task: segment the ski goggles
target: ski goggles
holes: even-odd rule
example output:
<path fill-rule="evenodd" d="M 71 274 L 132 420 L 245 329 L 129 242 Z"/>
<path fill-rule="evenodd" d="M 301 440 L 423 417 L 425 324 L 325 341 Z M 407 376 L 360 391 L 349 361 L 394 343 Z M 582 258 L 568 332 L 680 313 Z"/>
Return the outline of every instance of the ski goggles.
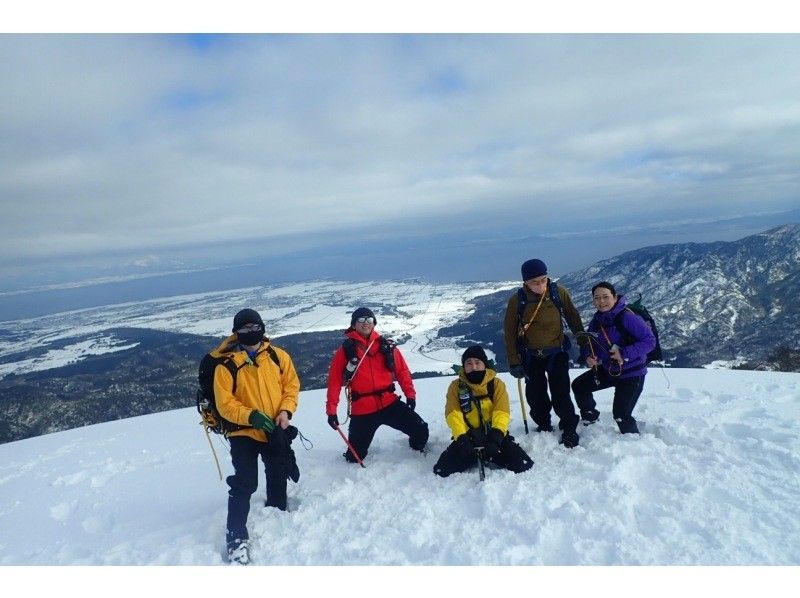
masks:
<path fill-rule="evenodd" d="M 356 318 L 356 322 L 361 324 L 366 323 L 374 324 L 375 320 L 373 317 L 369 316 L 364 316 L 366 317 L 360 317 Z"/>
<path fill-rule="evenodd" d="M 263 332 L 264 328 L 262 324 L 254 323 L 248 324 L 243 326 L 235 331 L 236 333 L 241 334 L 246 334 L 252 332 Z"/>

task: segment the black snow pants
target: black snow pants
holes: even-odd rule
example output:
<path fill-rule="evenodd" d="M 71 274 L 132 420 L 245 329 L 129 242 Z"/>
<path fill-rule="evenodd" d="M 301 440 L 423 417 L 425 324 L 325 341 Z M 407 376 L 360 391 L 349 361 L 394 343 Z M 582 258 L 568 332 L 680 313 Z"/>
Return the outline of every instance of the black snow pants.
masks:
<path fill-rule="evenodd" d="M 548 356 L 541 356 L 531 355 L 526 361 L 526 383 L 525 392 L 532 419 L 539 427 L 546 428 L 551 427 L 551 406 L 559 418 L 559 428 L 566 432 L 575 432 L 579 419 L 575 411 L 570 394 L 569 357 L 565 351 L 560 351 Z M 548 383 L 552 400 L 548 394 Z"/>
<path fill-rule="evenodd" d="M 400 431 L 409 437 L 409 446 L 415 450 L 422 451 L 427 444 L 429 432 L 427 423 L 403 401 L 397 400 L 388 406 L 374 413 L 362 415 L 351 415 L 348 433 L 350 442 L 362 461 L 366 457 L 370 445 L 378 428 L 383 424 Z M 344 455 L 349 462 L 357 462 L 348 449 Z"/>
<path fill-rule="evenodd" d="M 591 393 L 614 386 L 614 392 L 612 412 L 621 433 L 639 433 L 637 423 L 631 414 L 642 392 L 645 375 L 621 379 L 612 377 L 604 370 L 598 367 L 597 380 L 592 370 L 583 373 L 572 382 L 572 387 L 578 407 L 583 412 L 596 409 L 596 403 Z"/>
<path fill-rule="evenodd" d="M 250 507 L 250 497 L 258 488 L 258 460 L 260 456 L 265 466 L 266 480 L 266 506 L 271 506 L 285 511 L 287 507 L 287 478 L 297 481 L 299 474 L 287 434 L 283 429 L 276 428 L 268 442 L 259 442 L 247 436 L 233 436 L 229 438 L 234 475 L 226 477 L 229 489 L 226 542 L 230 546 L 235 546 L 239 541 L 249 539 L 246 524 Z"/>
<path fill-rule="evenodd" d="M 466 471 L 478 465 L 477 453 L 473 450 L 467 453 L 459 441 L 453 441 L 440 456 L 433 469 L 434 473 L 442 477 L 446 477 L 454 473 Z M 490 461 L 502 468 L 518 473 L 526 471 L 532 467 L 534 463 L 527 453 L 517 444 L 512 436 L 508 434 L 504 438 L 499 451 Z"/>

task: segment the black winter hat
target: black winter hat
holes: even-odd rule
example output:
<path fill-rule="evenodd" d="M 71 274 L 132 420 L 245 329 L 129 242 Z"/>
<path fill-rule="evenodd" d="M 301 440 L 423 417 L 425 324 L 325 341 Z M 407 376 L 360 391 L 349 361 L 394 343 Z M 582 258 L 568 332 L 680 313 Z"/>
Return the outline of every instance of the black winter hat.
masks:
<path fill-rule="evenodd" d="M 536 259 L 530 259 L 523 263 L 521 267 L 521 272 L 523 281 L 542 276 L 547 274 L 547 266 L 542 260 Z"/>
<path fill-rule="evenodd" d="M 263 329 L 264 324 L 262 319 L 258 312 L 252 309 L 247 308 L 240 311 L 235 315 L 233 323 L 233 331 L 239 330 L 239 329 L 248 324 L 260 324 Z"/>
<path fill-rule="evenodd" d="M 377 320 L 373 312 L 369 309 L 365 307 L 360 307 L 354 311 L 351 317 L 351 321 L 350 326 L 353 327 L 355 326 L 357 318 L 362 317 L 372 317 L 375 324 L 377 324 Z"/>
<path fill-rule="evenodd" d="M 466 349 L 462 355 L 461 361 L 463 366 L 466 360 L 470 358 L 476 358 L 482 361 L 487 368 L 488 366 L 488 358 L 483 348 L 479 345 L 472 345 Z"/>

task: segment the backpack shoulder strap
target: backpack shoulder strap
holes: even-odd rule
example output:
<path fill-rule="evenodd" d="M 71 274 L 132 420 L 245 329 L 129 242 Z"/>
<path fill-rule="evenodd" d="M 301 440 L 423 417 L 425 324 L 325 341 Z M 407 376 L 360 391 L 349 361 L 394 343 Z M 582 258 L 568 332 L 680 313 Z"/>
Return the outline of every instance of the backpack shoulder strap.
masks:
<path fill-rule="evenodd" d="M 553 281 L 550 281 L 548 287 L 549 285 L 549 292 L 551 300 L 556 306 L 563 317 L 563 303 L 559 291 L 559 287 L 557 283 Z"/>
<path fill-rule="evenodd" d="M 495 380 L 494 378 L 488 382 L 487 387 L 487 392 L 489 399 L 493 401 L 495 388 Z"/>
<path fill-rule="evenodd" d="M 274 348 L 269 344 L 266 349 L 266 350 L 272 360 L 278 367 L 281 374 L 283 374 L 282 366 L 281 365 L 280 360 Z"/>
<path fill-rule="evenodd" d="M 395 368 L 394 351 L 396 344 L 394 340 L 379 336 L 379 349 L 381 353 L 383 353 L 387 368 L 394 374 L 395 372 Z"/>
<path fill-rule="evenodd" d="M 636 313 L 626 307 L 618 313 L 617 313 L 613 320 L 615 326 L 622 334 L 626 343 L 630 343 L 633 337 L 625 325 L 623 317 L 625 311 L 632 313 Z"/>
<path fill-rule="evenodd" d="M 523 316 L 526 306 L 528 302 L 527 296 L 523 288 L 519 288 L 517 291 L 517 298 L 518 302 L 517 311 L 517 317 L 518 329 L 521 324 L 523 320 Z"/>
<path fill-rule="evenodd" d="M 346 359 L 348 361 L 352 360 L 353 358 L 357 358 L 356 347 L 355 341 L 352 338 L 348 337 L 342 342 L 342 347 L 345 353 Z"/>

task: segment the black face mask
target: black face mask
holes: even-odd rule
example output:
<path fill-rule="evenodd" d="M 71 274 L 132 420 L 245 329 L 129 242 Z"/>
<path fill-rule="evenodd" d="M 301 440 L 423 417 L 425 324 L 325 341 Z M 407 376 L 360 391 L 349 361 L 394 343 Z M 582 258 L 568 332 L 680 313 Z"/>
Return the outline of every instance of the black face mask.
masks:
<path fill-rule="evenodd" d="M 473 384 L 480 384 L 484 379 L 486 373 L 485 369 L 480 371 L 473 371 L 465 374 L 466 379 Z"/>
<path fill-rule="evenodd" d="M 254 346 L 259 344 L 263 337 L 263 331 L 259 330 L 243 333 L 237 333 L 237 339 L 240 344 L 247 346 Z"/>

